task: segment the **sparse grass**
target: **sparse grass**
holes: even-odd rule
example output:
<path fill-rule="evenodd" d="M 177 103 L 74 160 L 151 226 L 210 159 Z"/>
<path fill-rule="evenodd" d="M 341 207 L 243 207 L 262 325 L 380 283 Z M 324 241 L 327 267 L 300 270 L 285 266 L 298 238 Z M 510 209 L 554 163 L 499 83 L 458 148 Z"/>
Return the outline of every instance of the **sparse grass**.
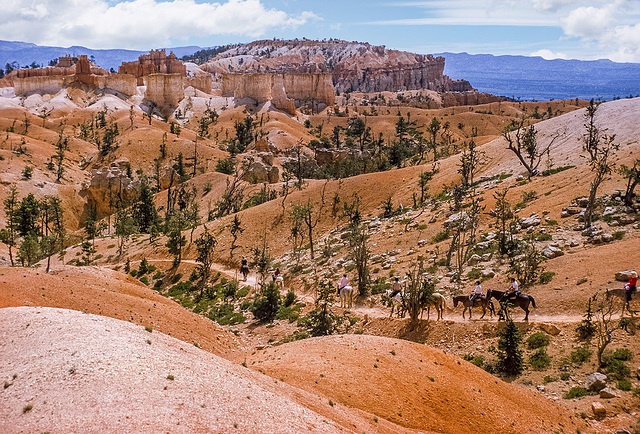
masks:
<path fill-rule="evenodd" d="M 548 233 L 539 233 L 536 237 L 537 241 L 548 241 L 552 240 L 552 235 Z"/>
<path fill-rule="evenodd" d="M 550 341 L 550 336 L 543 332 L 536 332 L 527 338 L 527 342 L 529 349 L 536 349 L 545 346 L 549 345 Z"/>
<path fill-rule="evenodd" d="M 549 367 L 552 358 L 548 355 L 545 346 L 537 350 L 532 354 L 530 355 L 529 359 L 529 363 L 533 370 L 543 370 Z"/>
<path fill-rule="evenodd" d="M 166 378 L 171 381 L 175 380 L 174 379 L 174 376 L 170 374 L 166 377 Z"/>
<path fill-rule="evenodd" d="M 588 395 L 589 393 L 587 389 L 583 387 L 577 386 L 570 388 L 570 390 L 562 397 L 565 399 L 571 399 L 583 397 Z"/>
<path fill-rule="evenodd" d="M 543 382 L 546 384 L 557 381 L 557 378 L 548 375 L 544 377 Z"/>
<path fill-rule="evenodd" d="M 625 231 L 617 231 L 612 234 L 613 240 L 622 240 L 624 237 L 626 233 Z"/>
<path fill-rule="evenodd" d="M 445 230 L 438 233 L 431 239 L 431 244 L 436 244 L 445 240 L 448 239 L 449 235 L 448 231 Z"/>
<path fill-rule="evenodd" d="M 152 333 L 153 330 L 151 326 L 145 326 L 145 331 L 150 332 L 148 333 Z"/>
<path fill-rule="evenodd" d="M 577 365 L 581 365 L 590 359 L 593 352 L 586 346 L 579 347 L 572 351 L 570 357 L 571 361 Z"/>
<path fill-rule="evenodd" d="M 33 406 L 32 404 L 28 404 L 23 407 L 23 414 L 28 412 L 32 410 Z"/>
<path fill-rule="evenodd" d="M 539 280 L 541 284 L 547 284 L 551 282 L 556 273 L 555 272 L 545 271 L 540 274 Z"/>
<path fill-rule="evenodd" d="M 632 382 L 626 379 L 623 379 L 618 381 L 617 386 L 618 389 L 624 391 L 631 391 L 632 389 Z"/>
<path fill-rule="evenodd" d="M 547 221 L 544 223 L 548 226 L 557 226 L 558 224 L 559 223 L 555 220 L 551 219 Z"/>

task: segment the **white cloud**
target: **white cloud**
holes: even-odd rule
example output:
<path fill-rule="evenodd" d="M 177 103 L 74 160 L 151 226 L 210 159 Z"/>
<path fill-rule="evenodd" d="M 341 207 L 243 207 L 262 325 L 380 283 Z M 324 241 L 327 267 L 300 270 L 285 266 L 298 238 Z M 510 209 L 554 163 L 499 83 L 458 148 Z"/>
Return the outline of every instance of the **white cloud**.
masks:
<path fill-rule="evenodd" d="M 224 2 L 199 3 L 194 0 L 135 0 L 116 2 L 105 0 L 2 0 L 3 19 L 0 25 L 0 39 L 19 40 L 52 45 L 84 45 L 94 48 L 145 48 L 167 45 L 175 41 L 187 41 L 190 37 L 216 35 L 233 35 L 257 38 L 274 28 L 296 28 L 314 19 L 319 19 L 314 13 L 306 11 L 294 17 L 280 10 L 266 8 L 259 0 L 228 0 Z"/>
<path fill-rule="evenodd" d="M 547 60 L 560 59 L 567 59 L 568 57 L 565 53 L 561 53 L 559 52 L 555 53 L 550 50 L 546 49 L 542 49 L 537 51 L 529 54 L 531 55 L 529 56 L 537 56 L 542 57 L 542 58 Z"/>
<path fill-rule="evenodd" d="M 626 62 L 640 62 L 640 25 L 639 8 L 637 2 L 621 0 L 616 0 L 600 7 L 588 6 L 574 9 L 561 21 L 563 30 L 567 36 L 580 38 L 585 45 L 595 47 L 608 58 L 615 61 Z"/>

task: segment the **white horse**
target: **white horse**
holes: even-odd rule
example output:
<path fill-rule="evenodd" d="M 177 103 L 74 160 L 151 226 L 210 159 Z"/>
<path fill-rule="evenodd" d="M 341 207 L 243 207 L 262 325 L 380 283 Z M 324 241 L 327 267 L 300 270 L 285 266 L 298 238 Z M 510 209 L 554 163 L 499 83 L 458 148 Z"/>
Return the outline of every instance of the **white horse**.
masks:
<path fill-rule="evenodd" d="M 446 307 L 446 301 L 444 296 L 440 293 L 434 292 L 432 295 L 432 301 L 426 304 L 427 314 L 427 320 L 429 320 L 430 308 L 431 306 L 435 307 L 437 314 L 437 320 L 443 319 L 443 314 Z M 420 318 L 422 319 L 422 315 L 424 311 L 424 307 L 421 312 Z"/>
<path fill-rule="evenodd" d="M 390 319 L 393 315 L 394 309 L 398 313 L 399 318 L 400 316 L 404 317 L 404 313 L 401 308 L 402 308 L 402 304 L 404 295 L 404 292 L 399 292 L 392 297 L 391 295 L 394 291 L 391 289 L 386 289 L 386 293 L 390 300 L 391 306 Z"/>
<path fill-rule="evenodd" d="M 353 299 L 355 292 L 353 287 L 348 285 L 339 289 L 340 305 L 341 308 L 351 308 L 353 304 Z"/>
<path fill-rule="evenodd" d="M 274 282 L 278 285 L 284 290 L 284 284 L 283 277 L 280 275 L 275 278 Z"/>

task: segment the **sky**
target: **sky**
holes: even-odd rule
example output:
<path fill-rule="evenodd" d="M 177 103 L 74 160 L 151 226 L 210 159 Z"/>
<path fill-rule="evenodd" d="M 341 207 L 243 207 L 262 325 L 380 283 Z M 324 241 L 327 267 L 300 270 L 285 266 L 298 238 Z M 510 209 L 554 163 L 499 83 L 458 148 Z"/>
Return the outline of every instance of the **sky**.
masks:
<path fill-rule="evenodd" d="M 404 1 L 376 0 L 39 0 L 0 0 L 0 39 L 66 47 L 79 45 L 94 49 L 117 48 L 148 50 L 153 48 L 195 45 L 207 47 L 265 39 L 327 39 L 332 38 L 364 42 L 422 54 L 448 52 L 480 54 L 541 56 L 547 59 L 557 58 L 586 60 L 609 59 L 618 62 L 640 62 L 640 0 L 613 0 L 591 1 L 563 0 L 410 0 Z"/>

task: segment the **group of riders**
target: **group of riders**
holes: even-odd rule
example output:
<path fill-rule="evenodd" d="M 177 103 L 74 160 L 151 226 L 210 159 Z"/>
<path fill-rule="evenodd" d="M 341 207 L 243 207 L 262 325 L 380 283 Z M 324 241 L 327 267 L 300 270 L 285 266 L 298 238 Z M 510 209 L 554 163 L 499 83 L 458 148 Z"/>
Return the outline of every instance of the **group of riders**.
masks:
<path fill-rule="evenodd" d="M 633 293 L 637 291 L 637 286 L 638 276 L 636 272 L 632 270 L 630 279 L 625 286 L 625 301 L 627 305 L 631 300 Z M 517 297 L 521 294 L 516 278 L 512 277 L 510 286 L 500 301 L 509 301 Z M 486 298 L 481 285 L 481 281 L 476 281 L 476 285 L 469 297 L 470 301 L 470 306 L 473 307 L 474 301 Z M 390 297 L 392 298 L 403 291 L 403 285 L 396 276 L 392 284 L 392 290 Z M 338 282 L 338 295 L 343 288 L 350 286 L 347 274 L 344 274 Z M 245 257 L 242 257 L 240 272 L 245 276 L 244 279 L 246 281 L 249 270 L 248 263 Z M 282 277 L 278 267 L 272 274 L 272 278 L 274 282 L 280 277 Z"/>

